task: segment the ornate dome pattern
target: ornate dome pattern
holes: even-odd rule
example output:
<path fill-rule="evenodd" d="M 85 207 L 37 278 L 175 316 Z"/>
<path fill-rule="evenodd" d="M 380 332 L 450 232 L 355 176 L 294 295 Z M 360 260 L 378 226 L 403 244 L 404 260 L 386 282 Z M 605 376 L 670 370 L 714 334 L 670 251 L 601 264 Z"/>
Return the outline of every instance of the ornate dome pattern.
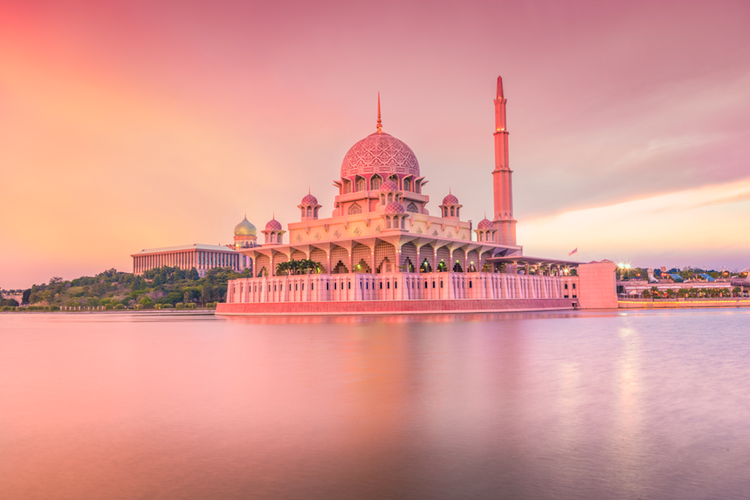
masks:
<path fill-rule="evenodd" d="M 459 203 L 458 199 L 453 195 L 449 193 L 443 200 L 442 204 L 445 205 L 458 205 Z"/>
<path fill-rule="evenodd" d="M 390 180 L 386 180 L 381 186 L 380 191 L 383 192 L 395 192 L 399 190 L 397 185 L 394 181 Z"/>
<path fill-rule="evenodd" d="M 253 224 L 249 222 L 246 217 L 240 223 L 235 226 L 234 231 L 234 236 L 256 236 L 256 228 Z"/>
<path fill-rule="evenodd" d="M 386 206 L 385 210 L 385 214 L 401 214 L 405 213 L 405 210 L 402 204 L 397 202 L 391 202 Z"/>
<path fill-rule="evenodd" d="M 494 226 L 492 222 L 485 218 L 479 222 L 477 226 L 477 229 L 482 230 L 489 230 L 494 229 Z"/>
<path fill-rule="evenodd" d="M 282 230 L 282 225 L 277 220 L 273 219 L 267 223 L 265 227 L 266 232 L 267 231 L 278 231 Z"/>
<path fill-rule="evenodd" d="M 375 173 L 386 176 L 392 174 L 413 175 L 419 178 L 419 166 L 417 158 L 408 145 L 396 138 L 386 133 L 380 133 L 376 132 L 359 141 L 348 151 L 343 160 L 341 168 L 341 178 L 352 178 L 357 175 L 369 175 Z"/>
<path fill-rule="evenodd" d="M 310 194 L 308 194 L 302 199 L 301 204 L 301 205 L 308 206 L 317 206 L 318 204 L 317 198 Z"/>

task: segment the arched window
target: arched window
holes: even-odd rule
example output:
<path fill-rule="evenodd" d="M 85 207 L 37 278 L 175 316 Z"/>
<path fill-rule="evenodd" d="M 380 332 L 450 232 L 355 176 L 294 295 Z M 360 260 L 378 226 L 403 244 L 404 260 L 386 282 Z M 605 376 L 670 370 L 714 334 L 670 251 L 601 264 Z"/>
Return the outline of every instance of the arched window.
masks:
<path fill-rule="evenodd" d="M 382 184 L 382 179 L 379 175 L 375 174 L 376 175 L 373 175 L 370 181 L 372 191 L 373 190 L 379 190 Z"/>
<path fill-rule="evenodd" d="M 443 210 L 443 216 L 446 217 L 448 216 L 448 211 L 447 207 L 444 207 Z"/>
<path fill-rule="evenodd" d="M 275 238 L 275 234 L 273 233 L 271 233 L 270 236 L 270 242 L 272 242 L 273 243 Z"/>
<path fill-rule="evenodd" d="M 351 181 L 349 180 L 344 180 L 344 194 L 350 193 L 351 191 Z"/>
<path fill-rule="evenodd" d="M 349 207 L 348 212 L 349 215 L 359 214 L 363 212 L 361 206 L 356 203 L 355 203 Z"/>
<path fill-rule="evenodd" d="M 452 207 L 450 209 L 450 214 L 451 216 L 455 216 L 455 209 L 456 208 Z"/>
<path fill-rule="evenodd" d="M 307 209 L 307 217 L 311 217 L 312 215 L 312 209 L 313 208 L 309 207 Z"/>
<path fill-rule="evenodd" d="M 391 228 L 391 217 L 386 216 L 386 228 L 389 229 Z"/>
<path fill-rule="evenodd" d="M 390 193 L 387 195 L 388 199 L 388 203 L 394 202 L 393 201 L 393 195 L 394 194 Z"/>
<path fill-rule="evenodd" d="M 392 181 L 398 186 L 399 186 L 399 180 L 397 175 L 395 174 L 393 175 L 391 175 L 388 179 Z"/>
<path fill-rule="evenodd" d="M 358 176 L 356 179 L 356 191 L 364 191 L 366 188 L 366 182 L 364 178 Z"/>
<path fill-rule="evenodd" d="M 405 223 L 406 217 L 402 217 L 401 220 L 401 229 L 405 229 Z"/>
<path fill-rule="evenodd" d="M 405 179 L 403 185 L 404 183 L 404 187 L 403 189 L 407 191 L 411 191 L 411 180 L 409 179 Z"/>
<path fill-rule="evenodd" d="M 314 217 L 317 218 L 318 216 L 318 210 L 320 209 L 316 208 L 314 210 Z"/>

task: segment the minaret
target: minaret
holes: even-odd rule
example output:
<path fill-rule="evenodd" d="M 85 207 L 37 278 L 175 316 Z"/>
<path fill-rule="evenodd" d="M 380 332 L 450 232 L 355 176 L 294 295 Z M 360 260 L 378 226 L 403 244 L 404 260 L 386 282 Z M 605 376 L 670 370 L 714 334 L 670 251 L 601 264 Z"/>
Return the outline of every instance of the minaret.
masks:
<path fill-rule="evenodd" d="M 494 101 L 495 105 L 495 168 L 493 172 L 494 204 L 494 214 L 493 225 L 497 231 L 496 242 L 500 244 L 516 246 L 516 221 L 513 217 L 512 184 L 512 172 L 509 167 L 508 150 L 508 133 L 506 125 L 506 100 L 503 92 L 502 79 L 499 75 L 497 82 L 497 96 Z"/>

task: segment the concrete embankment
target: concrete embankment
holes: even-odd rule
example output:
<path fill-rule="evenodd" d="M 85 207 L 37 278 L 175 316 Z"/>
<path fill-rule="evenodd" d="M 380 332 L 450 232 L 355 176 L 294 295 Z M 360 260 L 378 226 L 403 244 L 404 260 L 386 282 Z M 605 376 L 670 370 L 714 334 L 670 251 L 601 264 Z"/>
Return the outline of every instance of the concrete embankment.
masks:
<path fill-rule="evenodd" d="M 694 308 L 738 307 L 750 307 L 750 299 L 744 298 L 728 298 L 724 299 L 683 299 L 667 300 L 663 299 L 653 300 L 644 299 L 638 300 L 618 300 L 618 307 L 621 309 L 671 309 Z"/>
<path fill-rule="evenodd" d="M 578 308 L 578 299 L 458 299 L 456 300 L 412 300 L 301 302 L 249 303 L 221 303 L 217 305 L 216 315 L 256 315 L 260 316 L 287 315 L 382 315 L 405 314 L 520 312 L 524 311 L 571 310 Z"/>

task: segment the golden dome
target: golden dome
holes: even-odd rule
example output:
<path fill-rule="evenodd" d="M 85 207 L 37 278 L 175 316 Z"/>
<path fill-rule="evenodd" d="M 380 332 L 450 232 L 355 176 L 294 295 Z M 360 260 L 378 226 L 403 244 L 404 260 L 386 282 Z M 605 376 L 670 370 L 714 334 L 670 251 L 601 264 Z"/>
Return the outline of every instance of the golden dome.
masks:
<path fill-rule="evenodd" d="M 240 223 L 235 226 L 234 231 L 234 236 L 256 236 L 256 229 L 254 225 L 247 220 L 246 216 Z"/>

